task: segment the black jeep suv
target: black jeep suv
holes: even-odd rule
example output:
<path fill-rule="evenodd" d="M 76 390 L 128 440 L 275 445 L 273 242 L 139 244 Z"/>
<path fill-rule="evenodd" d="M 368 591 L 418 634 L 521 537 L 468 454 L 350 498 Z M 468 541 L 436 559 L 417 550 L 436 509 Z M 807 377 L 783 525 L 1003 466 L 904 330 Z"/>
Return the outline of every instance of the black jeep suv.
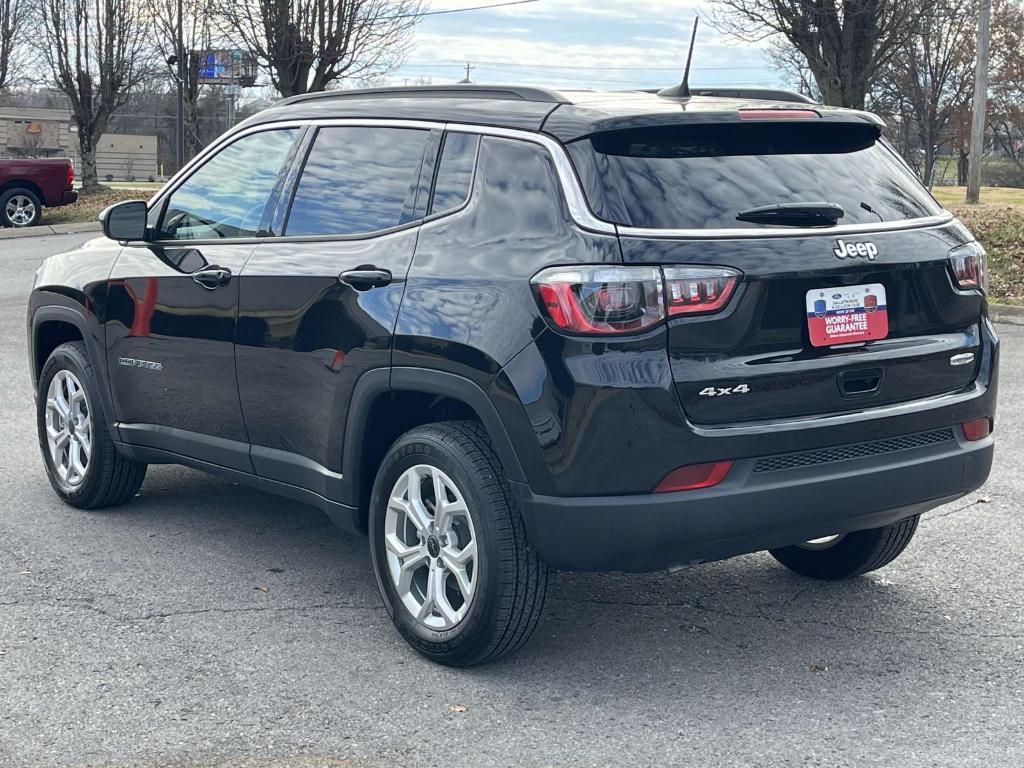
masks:
<path fill-rule="evenodd" d="M 296 97 L 260 113 L 219 139 L 150 201 L 117 204 L 102 215 L 106 238 L 48 260 L 38 272 L 27 315 L 40 443 L 51 483 L 64 501 L 87 509 L 119 504 L 137 495 L 148 463 L 182 463 L 316 505 L 346 530 L 368 533 L 379 590 L 401 634 L 419 651 L 446 664 L 467 665 L 495 659 L 522 646 L 538 622 L 552 569 L 641 571 L 676 567 L 765 549 L 798 573 L 829 580 L 861 574 L 892 561 L 910 541 L 921 513 L 980 487 L 991 469 L 998 341 L 986 314 L 986 254 L 965 227 L 937 204 L 883 139 L 873 115 L 812 105 L 639 93 L 560 93 L 534 88 L 465 87 L 356 91 Z"/>

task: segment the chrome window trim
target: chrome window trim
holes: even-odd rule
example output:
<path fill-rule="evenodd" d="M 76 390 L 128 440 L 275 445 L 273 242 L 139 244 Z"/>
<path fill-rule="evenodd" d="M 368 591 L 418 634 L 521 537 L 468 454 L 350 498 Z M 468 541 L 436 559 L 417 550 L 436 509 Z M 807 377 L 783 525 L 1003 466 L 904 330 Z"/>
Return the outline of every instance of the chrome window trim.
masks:
<path fill-rule="evenodd" d="M 683 239 L 704 240 L 777 238 L 781 237 L 838 236 L 854 234 L 868 234 L 924 228 L 948 224 L 955 219 L 952 213 L 944 210 L 943 214 L 898 221 L 841 225 L 826 227 L 795 227 L 783 229 L 729 228 L 719 229 L 659 229 L 618 226 L 620 236 L 650 239 Z"/>
<path fill-rule="evenodd" d="M 595 233 L 649 239 L 719 240 L 836 236 L 909 230 L 945 225 L 955 221 L 954 215 L 947 210 L 935 215 L 899 221 L 842 225 L 827 227 L 803 227 L 779 229 L 732 228 L 720 229 L 660 229 L 623 226 L 600 219 L 591 211 L 574 167 L 563 144 L 553 137 L 533 131 L 492 126 L 436 121 L 370 118 L 314 118 L 263 123 L 225 134 L 195 157 L 149 200 L 148 206 L 159 205 L 170 195 L 204 162 L 229 144 L 245 136 L 264 131 L 312 126 L 319 127 L 357 127 L 406 128 L 469 133 L 531 142 L 546 149 L 554 164 L 570 214 L 578 227 Z M 351 236 L 313 236 L 319 239 L 368 239 L 393 230 Z M 169 245 L 182 242 L 194 245 L 243 241 L 219 239 L 206 241 L 161 241 L 152 244 Z M 288 237 L 257 238 L 256 242 L 292 240 Z M 401 226 L 419 225 L 433 218 L 427 217 Z"/>

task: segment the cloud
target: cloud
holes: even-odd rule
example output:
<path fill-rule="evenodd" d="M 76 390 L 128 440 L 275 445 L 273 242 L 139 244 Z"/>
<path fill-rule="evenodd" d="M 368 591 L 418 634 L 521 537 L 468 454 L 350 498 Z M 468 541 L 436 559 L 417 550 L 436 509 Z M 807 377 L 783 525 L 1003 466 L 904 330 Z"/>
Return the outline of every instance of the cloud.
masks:
<path fill-rule="evenodd" d="M 469 60 L 476 68 L 470 76 L 476 82 L 514 82 L 562 87 L 629 88 L 666 85 L 677 81 L 683 65 L 692 17 L 702 4 L 652 0 L 641 4 L 631 0 L 542 0 L 536 3 L 484 11 L 428 17 L 416 28 L 413 53 L 391 82 L 402 84 L 404 78 L 430 78 L 434 83 L 454 82 L 465 76 L 464 63 Z M 736 43 L 705 23 L 698 36 L 691 80 L 695 85 L 737 84 L 780 85 L 780 74 L 771 66 L 763 46 Z M 479 0 L 433 0 L 431 10 L 456 9 L 479 4 Z"/>

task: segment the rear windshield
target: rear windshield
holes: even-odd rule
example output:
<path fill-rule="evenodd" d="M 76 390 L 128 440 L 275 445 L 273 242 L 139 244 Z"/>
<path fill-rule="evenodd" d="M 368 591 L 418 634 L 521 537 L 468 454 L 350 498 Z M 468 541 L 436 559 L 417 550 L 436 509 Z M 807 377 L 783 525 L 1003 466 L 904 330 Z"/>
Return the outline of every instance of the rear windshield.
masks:
<path fill-rule="evenodd" d="M 772 225 L 737 220 L 739 212 L 762 206 L 827 201 L 844 209 L 839 225 L 905 220 L 938 214 L 942 210 L 907 167 L 879 142 L 879 129 L 868 124 L 805 123 L 704 124 L 635 129 L 597 134 L 568 145 L 593 210 L 602 219 L 625 225 L 661 229 L 754 228 Z"/>

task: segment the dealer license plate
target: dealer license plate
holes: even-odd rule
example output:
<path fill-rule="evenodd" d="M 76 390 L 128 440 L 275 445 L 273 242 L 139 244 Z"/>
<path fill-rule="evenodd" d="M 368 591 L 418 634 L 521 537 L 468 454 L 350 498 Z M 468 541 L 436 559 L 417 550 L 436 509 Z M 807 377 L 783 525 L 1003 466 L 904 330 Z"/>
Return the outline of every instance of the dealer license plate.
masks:
<path fill-rule="evenodd" d="M 811 345 L 817 347 L 866 341 L 885 338 L 888 334 L 888 321 L 885 288 L 880 284 L 867 284 L 847 287 L 809 290 L 806 295 L 806 307 Z"/>

